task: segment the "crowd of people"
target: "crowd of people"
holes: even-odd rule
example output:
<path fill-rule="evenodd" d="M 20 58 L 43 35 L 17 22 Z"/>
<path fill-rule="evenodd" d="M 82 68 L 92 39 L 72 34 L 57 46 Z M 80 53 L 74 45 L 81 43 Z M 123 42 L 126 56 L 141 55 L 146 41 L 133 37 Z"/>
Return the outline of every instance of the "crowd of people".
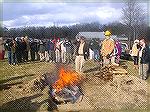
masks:
<path fill-rule="evenodd" d="M 135 40 L 133 45 L 132 48 L 131 52 L 130 53 L 133 58 L 135 69 L 138 69 L 139 71 L 139 75 L 141 79 L 146 80 L 148 77 L 147 73 L 148 74 L 150 71 L 150 48 L 148 44 L 144 38 L 140 39 L 137 39 Z"/>
<path fill-rule="evenodd" d="M 33 41 L 29 41 L 29 39 L 27 36 L 23 37 L 20 38 L 22 39 L 15 38 L 11 39 L 7 39 L 6 43 L 5 44 L 5 48 L 8 52 L 8 62 L 10 65 L 14 65 L 30 61 L 34 61 L 36 60 L 49 62 L 60 63 L 68 64 L 73 62 L 74 64 L 75 62 L 75 70 L 78 72 L 82 72 L 82 70 L 85 60 L 90 59 L 100 62 L 104 66 L 110 64 L 114 65 L 115 66 L 119 66 L 120 62 L 120 59 L 122 51 L 121 43 L 119 40 L 115 40 L 111 38 L 111 33 L 108 31 L 104 32 L 105 38 L 101 43 L 99 40 L 93 39 L 89 42 L 89 40 L 87 43 L 86 37 L 82 36 L 81 36 L 74 41 L 69 40 L 69 38 L 61 39 L 60 38 L 48 39 L 46 41 L 42 40 L 37 41 L 31 40 Z M 130 54 L 133 58 L 135 67 L 137 69 L 139 69 L 139 73 L 142 79 L 146 79 L 147 77 L 147 73 L 150 63 L 150 52 L 149 48 L 144 39 L 140 39 L 142 40 L 135 40 Z"/>
<path fill-rule="evenodd" d="M 111 39 L 108 39 L 108 41 L 112 41 L 112 43 L 114 45 L 109 44 L 111 45 L 107 48 L 108 47 L 104 45 L 110 45 L 107 43 L 111 43 L 111 42 L 105 43 L 105 39 L 101 44 L 98 39 L 90 39 L 92 40 L 88 42 L 87 43 L 86 38 L 87 37 L 81 36 L 74 41 L 69 40 L 68 38 L 62 39 L 58 38 L 43 40 L 36 41 L 33 39 L 34 40 L 29 40 L 29 39 L 26 35 L 25 37 L 17 38 L 7 39 L 4 46 L 5 46 L 5 50 L 7 50 L 8 56 L 8 62 L 10 65 L 14 65 L 25 62 L 38 60 L 41 61 L 61 63 L 66 63 L 68 64 L 75 61 L 75 62 L 82 63 L 83 58 L 82 56 L 84 56 L 84 59 L 92 59 L 96 61 L 101 61 L 103 60 L 102 57 L 105 57 L 104 54 L 107 55 L 107 53 L 111 54 L 111 57 L 113 57 L 111 62 L 118 64 L 119 64 L 120 57 L 121 53 L 121 43 L 117 40 L 115 41 Z M 82 48 L 80 48 L 80 44 L 85 42 L 85 48 L 83 43 Z M 107 51 L 108 52 L 103 52 L 105 51 L 103 50 Z M 105 59 L 104 58 L 104 63 L 105 63 Z M 110 35 L 109 33 L 109 35 L 108 38 Z M 113 46 L 112 48 L 110 47 Z M 78 51 L 79 48 L 79 52 Z M 80 60 L 79 58 L 80 56 Z"/>
<path fill-rule="evenodd" d="M 7 50 L 8 56 L 8 63 L 11 65 L 15 65 L 17 64 L 26 62 L 31 61 L 40 60 L 38 61 L 54 62 L 58 63 L 59 62 L 70 64 L 73 60 L 73 52 L 74 54 L 73 46 L 72 42 L 68 39 L 63 39 L 61 42 L 59 38 L 55 39 L 51 40 L 53 39 L 42 40 L 36 41 L 35 40 L 29 41 L 28 37 L 26 36 L 24 37 L 19 38 L 7 39 L 4 45 L 5 46 L 5 50 Z"/>

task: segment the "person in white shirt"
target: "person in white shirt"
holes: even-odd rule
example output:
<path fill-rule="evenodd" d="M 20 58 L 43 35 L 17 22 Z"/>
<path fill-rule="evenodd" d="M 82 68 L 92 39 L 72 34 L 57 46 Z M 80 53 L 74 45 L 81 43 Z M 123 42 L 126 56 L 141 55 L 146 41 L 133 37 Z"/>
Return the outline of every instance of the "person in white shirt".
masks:
<path fill-rule="evenodd" d="M 61 59 L 62 63 L 65 63 L 66 61 L 66 46 L 65 48 L 64 44 L 66 40 L 64 38 L 64 40 L 60 42 L 61 50 Z"/>

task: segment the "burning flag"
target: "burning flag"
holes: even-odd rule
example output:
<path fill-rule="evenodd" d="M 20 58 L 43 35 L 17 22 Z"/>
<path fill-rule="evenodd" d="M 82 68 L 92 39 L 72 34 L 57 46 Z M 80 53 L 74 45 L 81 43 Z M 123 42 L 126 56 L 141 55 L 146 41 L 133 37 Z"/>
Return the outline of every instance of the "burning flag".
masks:
<path fill-rule="evenodd" d="M 81 78 L 77 72 L 69 70 L 65 70 L 64 68 L 61 68 L 59 72 L 59 79 L 52 85 L 55 90 L 56 88 L 56 92 L 57 92 L 61 91 L 64 87 L 70 86 L 68 85 L 74 86 L 78 84 L 81 79 Z"/>
<path fill-rule="evenodd" d="M 78 85 L 81 80 L 81 79 L 80 75 L 76 72 L 71 70 L 66 70 L 63 68 L 61 68 L 59 72 L 59 79 L 52 85 L 53 89 L 52 96 L 55 97 L 56 100 L 58 98 L 55 96 L 60 96 L 64 98 L 65 99 L 70 102 L 75 103 L 80 96 L 83 95 L 83 94 L 78 86 L 80 85 Z"/>

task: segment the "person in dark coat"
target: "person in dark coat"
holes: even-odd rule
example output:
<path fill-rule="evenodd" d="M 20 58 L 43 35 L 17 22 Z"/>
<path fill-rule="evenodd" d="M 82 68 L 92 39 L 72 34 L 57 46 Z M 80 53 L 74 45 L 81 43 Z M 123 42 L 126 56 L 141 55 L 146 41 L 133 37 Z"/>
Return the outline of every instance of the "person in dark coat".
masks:
<path fill-rule="evenodd" d="M 35 55 L 36 51 L 37 47 L 36 49 L 37 46 L 35 41 L 33 41 L 30 43 L 31 55 L 31 61 L 35 61 Z"/>
<path fill-rule="evenodd" d="M 85 37 L 81 36 L 80 39 L 80 40 L 77 44 L 76 55 L 75 64 L 75 68 L 76 72 L 82 72 L 82 68 L 85 61 L 86 60 L 87 60 L 89 55 L 89 51 L 88 46 L 85 40 Z"/>
<path fill-rule="evenodd" d="M 53 42 L 51 41 L 53 40 L 50 40 L 49 45 L 49 54 L 50 62 L 55 62 L 55 46 Z"/>
<path fill-rule="evenodd" d="M 24 39 L 24 37 L 22 37 L 21 40 L 20 48 L 21 52 L 20 56 L 21 55 L 22 62 L 26 62 L 27 61 L 26 58 L 26 53 L 27 45 Z"/>
<path fill-rule="evenodd" d="M 16 63 L 18 64 L 22 62 L 22 54 L 23 56 L 22 52 L 23 54 L 21 46 L 21 41 L 18 41 L 20 40 L 16 38 L 16 56 L 17 62 Z"/>
<path fill-rule="evenodd" d="M 140 42 L 140 47 L 141 45 L 139 52 L 139 74 L 141 79 L 146 80 L 148 77 L 148 68 L 150 61 L 150 51 L 149 47 L 146 43 L 144 39 L 141 39 Z"/>
<path fill-rule="evenodd" d="M 66 49 L 66 63 L 69 64 L 73 59 L 73 45 L 70 40 L 66 40 L 64 44 L 64 46 Z"/>

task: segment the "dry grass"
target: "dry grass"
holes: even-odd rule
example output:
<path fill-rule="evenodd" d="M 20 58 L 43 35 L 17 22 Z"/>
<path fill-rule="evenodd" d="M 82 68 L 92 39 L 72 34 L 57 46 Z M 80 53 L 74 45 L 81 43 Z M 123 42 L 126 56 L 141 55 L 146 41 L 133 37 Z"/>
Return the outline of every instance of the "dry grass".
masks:
<path fill-rule="evenodd" d="M 45 111 L 47 107 L 47 103 L 40 104 L 40 102 L 43 102 L 48 98 L 47 89 L 45 89 L 41 96 L 41 93 L 27 94 L 25 95 L 18 91 L 20 89 L 17 89 L 18 85 L 23 84 L 46 72 L 57 72 L 57 68 L 58 66 L 52 63 L 40 62 L 32 62 L 25 64 L 24 64 L 17 66 L 9 66 L 6 60 L 2 61 L 0 61 L 0 102 L 0 106 L 5 106 L 13 109 L 14 105 L 10 105 L 10 103 L 12 104 L 17 103 L 18 107 L 19 106 L 22 104 L 27 104 L 20 108 L 24 108 L 29 109 L 34 108 L 33 112 L 35 111 L 39 111 L 40 110 Z M 138 76 L 138 72 L 137 70 L 133 68 L 133 63 L 130 61 L 125 61 L 121 63 L 123 63 L 127 64 L 128 68 L 127 67 L 128 75 Z M 94 63 L 93 61 L 89 61 L 85 63 L 84 70 L 87 70 L 91 68 L 95 68 L 95 67 L 99 66 L 99 63 Z M 130 112 L 134 110 L 128 110 L 122 109 L 120 110 L 100 110 L 103 112 Z M 89 72 L 85 74 L 88 76 L 93 72 Z M 147 81 L 150 86 L 150 77 Z M 142 110 L 142 112 L 147 112 L 150 110 Z M 70 65 L 70 66 L 74 68 L 74 65 Z M 141 112 L 141 110 L 137 110 L 137 112 Z M 10 110 L 7 112 L 12 112 L 12 110 Z M 23 111 L 26 112 L 27 110 Z M 149 97 L 150 99 L 150 94 Z"/>

